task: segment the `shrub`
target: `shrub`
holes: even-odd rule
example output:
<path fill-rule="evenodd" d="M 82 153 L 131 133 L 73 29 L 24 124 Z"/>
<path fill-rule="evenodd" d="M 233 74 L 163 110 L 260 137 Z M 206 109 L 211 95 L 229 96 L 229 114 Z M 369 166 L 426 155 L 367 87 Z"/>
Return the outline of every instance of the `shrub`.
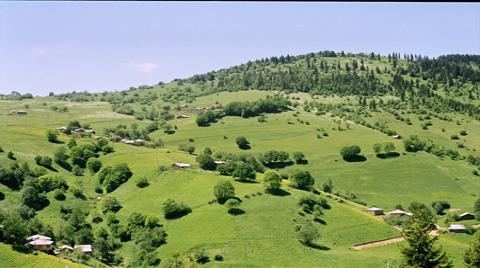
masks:
<path fill-rule="evenodd" d="M 352 160 L 357 157 L 358 157 L 361 152 L 361 150 L 359 146 L 355 145 L 350 145 L 352 146 L 346 146 L 341 149 L 340 153 L 344 160 Z"/>
<path fill-rule="evenodd" d="M 207 170 L 215 170 L 216 166 L 214 160 L 211 155 L 207 154 L 201 154 L 196 157 L 196 160 L 199 164 L 200 168 Z"/>
<path fill-rule="evenodd" d="M 459 136 L 455 134 L 453 134 L 449 137 L 453 140 L 458 140 L 459 138 Z"/>
<path fill-rule="evenodd" d="M 87 167 L 92 174 L 96 173 L 97 172 L 101 169 L 102 165 L 102 162 L 98 159 L 94 158 L 90 158 L 87 162 Z"/>
<path fill-rule="evenodd" d="M 144 177 L 141 177 L 136 180 L 136 186 L 139 188 L 144 188 L 148 186 L 149 184 L 148 179 Z"/>
<path fill-rule="evenodd" d="M 435 201 L 431 204 L 435 211 L 437 215 L 445 215 L 444 210 L 449 209 L 451 207 L 449 203 L 446 201 Z"/>
<path fill-rule="evenodd" d="M 314 178 L 311 175 L 309 171 L 297 168 L 296 168 L 291 171 L 289 178 L 291 184 L 294 188 L 303 189 L 310 189 L 311 187 L 315 182 Z"/>
<path fill-rule="evenodd" d="M 43 175 L 37 179 L 38 184 L 43 191 L 45 192 L 49 192 L 58 189 L 66 190 L 68 189 L 68 185 L 66 181 L 62 176 L 58 175 Z"/>
<path fill-rule="evenodd" d="M 215 261 L 223 261 L 223 259 L 224 259 L 222 255 L 218 254 L 217 253 L 214 257 Z"/>
<path fill-rule="evenodd" d="M 236 138 L 236 143 L 240 149 L 244 150 L 252 148 L 250 147 L 250 143 L 244 136 L 240 136 Z"/>
<path fill-rule="evenodd" d="M 7 154 L 7 157 L 10 159 L 15 160 L 16 159 L 13 152 L 11 151 L 10 150 Z"/>
<path fill-rule="evenodd" d="M 305 244 L 310 245 L 314 240 L 318 239 L 320 235 L 317 228 L 314 225 L 311 221 L 308 221 L 299 228 L 297 233 L 300 241 Z"/>
<path fill-rule="evenodd" d="M 307 161 L 304 154 L 301 152 L 294 152 L 293 154 L 293 158 L 296 164 L 306 164 L 307 162 Z"/>
<path fill-rule="evenodd" d="M 403 140 L 405 150 L 408 152 L 414 152 L 421 151 L 424 149 L 425 143 L 420 140 L 417 135 L 412 135 Z"/>
<path fill-rule="evenodd" d="M 271 170 L 269 170 L 265 172 L 264 177 L 264 186 L 266 191 L 273 192 L 279 190 L 281 187 L 282 178 L 278 172 Z"/>
<path fill-rule="evenodd" d="M 467 131 L 465 130 L 461 130 L 460 133 L 460 135 L 464 136 L 468 135 Z"/>
<path fill-rule="evenodd" d="M 54 143 L 58 143 L 59 142 L 58 139 L 58 133 L 57 135 L 56 131 L 50 130 L 48 130 L 46 136 L 47 136 L 47 140 L 50 142 Z"/>
<path fill-rule="evenodd" d="M 233 177 L 241 181 L 244 181 L 255 180 L 256 176 L 256 173 L 254 167 L 250 164 L 242 162 L 239 162 L 236 166 L 236 167 L 232 174 Z"/>
<path fill-rule="evenodd" d="M 117 199 L 113 197 L 108 196 L 104 198 L 101 204 L 102 211 L 103 213 L 112 212 L 117 213 L 115 212 L 119 211 L 122 207 L 120 203 Z"/>
<path fill-rule="evenodd" d="M 62 201 L 66 199 L 66 196 L 64 190 L 60 189 L 56 189 L 53 194 L 54 198 L 57 200 Z"/>
<path fill-rule="evenodd" d="M 229 181 L 225 180 L 221 181 L 219 181 L 214 187 L 214 194 L 216 198 L 219 203 L 223 203 L 229 199 L 235 196 L 235 189 L 233 185 Z"/>
<path fill-rule="evenodd" d="M 47 168 L 51 168 L 52 163 L 52 159 L 51 158 L 47 156 L 43 156 L 37 155 L 34 160 L 38 164 L 36 165 L 42 166 Z"/>
<path fill-rule="evenodd" d="M 163 207 L 164 217 L 167 219 L 172 219 L 179 218 L 192 212 L 192 209 L 186 205 L 182 203 L 177 203 L 173 200 L 172 199 L 168 199 L 163 203 Z"/>

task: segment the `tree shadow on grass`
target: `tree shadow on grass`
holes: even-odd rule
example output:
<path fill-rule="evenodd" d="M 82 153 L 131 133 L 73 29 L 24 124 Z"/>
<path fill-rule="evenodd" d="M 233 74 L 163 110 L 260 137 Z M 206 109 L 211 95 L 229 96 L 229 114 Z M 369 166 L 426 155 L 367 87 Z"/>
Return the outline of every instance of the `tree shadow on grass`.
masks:
<path fill-rule="evenodd" d="M 362 155 L 354 155 L 356 156 L 344 157 L 343 159 L 348 162 L 364 162 L 368 159 Z"/>
<path fill-rule="evenodd" d="M 245 211 L 239 208 L 230 208 L 229 210 L 228 208 L 228 213 L 231 215 L 235 216 L 245 214 Z"/>
<path fill-rule="evenodd" d="M 288 196 L 292 194 L 282 189 L 276 189 L 274 190 L 266 190 L 266 192 L 272 195 L 277 196 Z"/>
<path fill-rule="evenodd" d="M 384 154 L 377 154 L 376 156 L 381 159 L 395 158 L 400 156 L 400 154 L 396 152 L 390 152 L 392 153 Z"/>
<path fill-rule="evenodd" d="M 237 182 L 245 183 L 250 184 L 257 184 L 260 182 L 253 180 L 244 180 L 236 179 Z"/>
<path fill-rule="evenodd" d="M 50 141 L 51 143 L 58 144 L 65 144 L 65 142 L 60 140 L 56 140 L 54 141 Z"/>
<path fill-rule="evenodd" d="M 33 252 L 33 250 L 31 248 L 27 247 L 24 245 L 12 245 L 11 248 L 15 251 L 26 254 L 29 254 Z"/>
<path fill-rule="evenodd" d="M 300 242 L 305 246 L 313 249 L 322 250 L 330 250 L 330 248 L 326 246 L 317 244 L 315 243 L 308 243 Z"/>
<path fill-rule="evenodd" d="M 303 159 L 305 160 L 300 160 L 296 162 L 296 164 L 301 165 L 305 165 L 309 163 L 307 159 Z"/>
<path fill-rule="evenodd" d="M 314 221 L 323 225 L 327 225 L 327 224 L 323 219 L 319 218 L 315 218 Z"/>
<path fill-rule="evenodd" d="M 287 161 L 289 162 L 284 162 L 268 163 L 262 163 L 267 167 L 273 169 L 278 169 L 285 168 L 285 167 L 293 165 L 293 161 Z"/>

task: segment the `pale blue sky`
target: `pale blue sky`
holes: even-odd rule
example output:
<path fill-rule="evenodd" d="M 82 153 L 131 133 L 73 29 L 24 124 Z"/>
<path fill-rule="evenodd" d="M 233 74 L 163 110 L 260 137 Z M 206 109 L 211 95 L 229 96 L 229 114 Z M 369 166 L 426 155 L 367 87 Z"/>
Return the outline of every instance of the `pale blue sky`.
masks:
<path fill-rule="evenodd" d="M 0 2 L 0 93 L 8 93 L 13 90 L 41 95 L 49 92 L 119 90 L 138 85 L 155 83 L 193 75 L 263 57 L 331 50 L 351 52 L 374 52 L 385 54 L 392 52 L 411 53 L 433 56 L 452 53 L 480 54 L 480 4 L 411 4 L 321 3 L 281 2 L 277 3 L 217 2 L 192 3 L 122 2 Z"/>

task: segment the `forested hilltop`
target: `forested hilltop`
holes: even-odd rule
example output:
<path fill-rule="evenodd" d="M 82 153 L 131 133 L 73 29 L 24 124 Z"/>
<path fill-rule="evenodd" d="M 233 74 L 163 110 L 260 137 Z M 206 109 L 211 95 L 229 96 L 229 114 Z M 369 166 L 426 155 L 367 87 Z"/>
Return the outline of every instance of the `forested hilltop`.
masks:
<path fill-rule="evenodd" d="M 448 55 L 432 58 L 417 55 L 393 53 L 386 55 L 324 51 L 302 55 L 264 58 L 227 68 L 155 85 L 143 85 L 120 91 L 98 93 L 76 92 L 39 97 L 15 92 L 0 97 L 0 267 L 62 267 L 69 265 L 104 267 L 356 267 L 478 267 L 480 240 L 480 192 L 480 55 Z"/>

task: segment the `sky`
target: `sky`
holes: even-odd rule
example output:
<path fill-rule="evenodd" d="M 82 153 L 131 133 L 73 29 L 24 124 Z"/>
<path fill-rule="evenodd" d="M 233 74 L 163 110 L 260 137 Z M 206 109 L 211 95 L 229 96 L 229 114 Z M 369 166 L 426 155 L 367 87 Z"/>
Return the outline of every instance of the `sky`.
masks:
<path fill-rule="evenodd" d="M 131 86 L 156 84 L 235 65 L 248 61 L 271 56 L 292 55 L 328 50 L 351 52 L 374 52 L 386 55 L 392 52 L 421 54 L 432 57 L 451 53 L 480 54 L 480 3 L 455 4 L 451 3 L 378 3 L 238 2 L 68 2 L 0 2 L 0 94 L 15 91 L 37 95 L 75 91 L 99 92 L 126 89 Z"/>

